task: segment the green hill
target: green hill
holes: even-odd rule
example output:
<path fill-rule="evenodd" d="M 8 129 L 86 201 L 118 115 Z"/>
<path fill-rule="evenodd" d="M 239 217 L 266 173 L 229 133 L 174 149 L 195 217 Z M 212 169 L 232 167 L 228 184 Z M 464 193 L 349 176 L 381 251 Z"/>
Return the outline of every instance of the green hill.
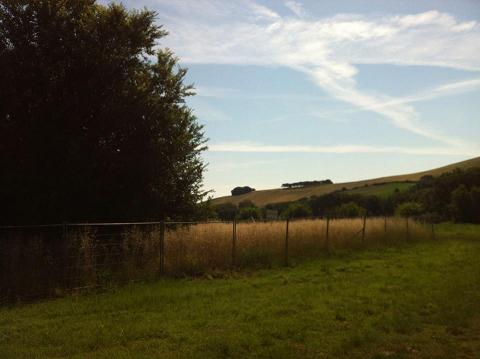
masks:
<path fill-rule="evenodd" d="M 292 189 L 276 189 L 260 190 L 237 196 L 226 196 L 213 199 L 213 204 L 218 204 L 230 202 L 236 204 L 244 200 L 250 200 L 258 206 L 263 206 L 269 203 L 291 202 L 306 197 L 310 197 L 314 195 L 321 195 L 343 189 L 361 192 L 364 187 L 363 191 L 377 191 L 382 190 L 382 185 L 374 186 L 371 190 L 368 186 L 384 183 L 392 183 L 397 182 L 403 188 L 406 181 L 417 181 L 422 177 L 426 175 L 431 175 L 436 176 L 442 173 L 451 171 L 457 168 L 465 169 L 472 167 L 480 167 L 480 156 L 472 159 L 456 163 L 431 170 L 407 174 L 351 182 L 339 183 Z M 386 185 L 383 189 L 390 188 Z"/>
<path fill-rule="evenodd" d="M 382 198 L 386 198 L 391 196 L 397 191 L 403 191 L 407 190 L 416 184 L 413 182 L 391 182 L 378 185 L 371 185 L 362 187 L 354 188 L 356 189 L 347 190 L 346 193 L 351 194 L 374 195 Z"/>

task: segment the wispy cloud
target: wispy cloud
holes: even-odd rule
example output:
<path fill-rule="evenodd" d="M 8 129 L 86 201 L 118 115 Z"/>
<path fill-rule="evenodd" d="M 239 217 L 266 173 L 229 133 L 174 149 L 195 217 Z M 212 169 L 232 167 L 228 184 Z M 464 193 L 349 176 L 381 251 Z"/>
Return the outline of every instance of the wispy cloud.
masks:
<path fill-rule="evenodd" d="M 242 96 L 242 92 L 238 90 L 230 88 L 221 87 L 205 86 L 196 86 L 195 89 L 196 95 L 200 97 L 226 98 L 236 98 Z"/>
<path fill-rule="evenodd" d="M 337 113 L 330 112 L 310 111 L 303 111 L 299 112 L 291 113 L 268 119 L 258 121 L 258 124 L 269 124 L 282 122 L 289 121 L 298 121 L 299 119 L 304 120 L 308 120 L 325 121 L 337 123 L 346 123 L 350 122 L 350 119 Z"/>
<path fill-rule="evenodd" d="M 302 72 L 310 77 L 312 81 L 335 99 L 342 100 L 363 110 L 373 111 L 391 122 L 395 126 L 455 148 L 466 148 L 472 145 L 433 128 L 426 127 L 412 103 L 478 87 L 477 76 L 472 80 L 437 89 L 433 92 L 399 98 L 379 94 L 358 89 L 355 78 L 358 71 L 356 64 L 386 64 L 439 66 L 480 72 L 480 25 L 475 21 L 459 21 L 454 16 L 434 10 L 416 14 L 396 16 L 370 16 L 343 14 L 328 18 L 314 19 L 308 16 L 299 1 L 287 1 L 283 3 L 298 16 L 281 16 L 276 12 L 251 0 L 222 1 L 216 0 L 200 0 L 186 3 L 160 0 L 163 5 L 160 19 L 172 32 L 166 41 L 186 63 L 227 64 L 242 64 L 272 66 L 285 66 Z"/>
<path fill-rule="evenodd" d="M 172 31 L 164 43 L 172 45 L 183 60 L 189 63 L 216 63 L 300 66 L 310 65 L 323 68 L 331 74 L 343 77 L 353 77 L 357 70 L 352 64 L 371 63 L 419 64 L 476 70 L 480 70 L 479 45 L 480 30 L 477 22 L 460 22 L 450 15 L 435 11 L 405 16 L 368 17 L 359 15 L 338 15 L 330 18 L 316 19 L 283 18 L 275 12 L 253 2 L 244 0 L 230 1 L 215 1 L 198 0 L 191 2 L 160 1 L 163 6 L 158 18 Z"/>
<path fill-rule="evenodd" d="M 480 89 L 480 78 L 449 83 L 426 89 L 412 95 L 393 98 L 379 103 L 378 105 L 369 107 L 367 106 L 361 108 L 345 110 L 340 113 L 352 113 L 360 111 L 372 111 L 393 106 L 431 100 L 447 96 L 462 94 L 466 92 L 475 91 Z M 334 115 L 334 113 L 328 113 L 328 117 Z"/>
<path fill-rule="evenodd" d="M 480 89 L 480 78 L 477 78 L 469 80 L 454 82 L 434 87 L 424 91 L 416 95 L 403 98 L 403 101 L 408 102 L 413 102 L 429 100 L 434 99 L 439 97 L 448 96 L 459 94 L 466 92 L 473 91 Z"/>
<path fill-rule="evenodd" d="M 400 154 L 423 155 L 454 155 L 475 156 L 479 153 L 473 149 L 461 149 L 459 148 L 454 150 L 443 147 L 409 147 L 387 146 L 351 145 L 319 146 L 291 145 L 267 145 L 250 142 L 231 142 L 227 143 L 209 144 L 209 152 L 233 152 L 256 153 L 304 153 L 347 154 L 372 153 Z"/>
<path fill-rule="evenodd" d="M 195 109 L 194 113 L 197 118 L 203 122 L 218 122 L 231 121 L 231 119 L 226 113 L 211 105 L 207 101 L 203 101 L 199 98 L 195 98 Z"/>
<path fill-rule="evenodd" d="M 374 112 L 388 119 L 397 127 L 427 138 L 439 141 L 448 145 L 464 147 L 469 145 L 465 141 L 458 139 L 446 134 L 443 134 L 433 129 L 425 127 L 420 121 L 420 117 L 413 107 L 407 103 L 421 99 L 419 98 L 394 99 L 386 96 L 371 94 L 357 90 L 351 79 L 344 80 L 332 77 L 327 74 L 321 69 L 313 69 L 303 68 L 303 71 L 309 73 L 314 80 L 327 92 L 336 98 L 357 106 L 360 109 Z M 440 90 L 439 93 L 444 92 Z"/>
<path fill-rule="evenodd" d="M 267 99 L 282 100 L 307 101 L 323 102 L 326 101 L 331 102 L 332 98 L 325 96 L 304 94 L 300 93 L 265 93 L 247 92 L 237 89 L 224 87 L 208 86 L 195 86 L 196 97 L 202 97 L 224 99 L 247 100 L 269 100 Z"/>
<path fill-rule="evenodd" d="M 306 16 L 306 12 L 301 3 L 295 0 L 288 0 L 286 1 L 285 2 L 285 6 L 292 11 L 295 15 L 299 17 L 303 17 Z"/>

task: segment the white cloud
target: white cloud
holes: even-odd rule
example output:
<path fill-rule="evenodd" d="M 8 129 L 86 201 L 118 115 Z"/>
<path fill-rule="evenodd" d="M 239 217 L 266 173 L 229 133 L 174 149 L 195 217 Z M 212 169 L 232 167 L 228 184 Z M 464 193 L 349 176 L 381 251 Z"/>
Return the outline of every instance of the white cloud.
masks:
<path fill-rule="evenodd" d="M 247 3 L 248 7 L 252 10 L 255 16 L 255 18 L 262 20 L 271 20 L 275 21 L 281 18 L 278 14 L 267 7 L 260 5 L 256 3 L 252 0 L 253 1 L 247 1 Z"/>
<path fill-rule="evenodd" d="M 358 71 L 356 64 L 387 64 L 439 66 L 480 72 L 480 26 L 476 21 L 461 22 L 451 15 L 433 10 L 418 14 L 395 16 L 368 16 L 343 14 L 328 18 L 315 19 L 303 17 L 282 17 L 274 11 L 251 0 L 224 1 L 214 0 L 210 1 L 202 0 L 190 2 L 160 0 L 166 9 L 160 13 L 160 21 L 172 32 L 163 45 L 169 45 L 186 63 L 231 64 L 242 64 L 290 67 L 306 74 L 321 88 L 335 98 L 356 106 L 360 109 L 376 112 L 398 127 L 453 147 L 467 148 L 469 144 L 424 125 L 411 103 L 434 96 L 442 96 L 476 85 L 475 78 L 471 84 L 436 89 L 437 93 L 401 98 L 390 97 L 357 89 L 355 77 Z M 298 15 L 305 15 L 298 1 L 287 1 L 285 5 Z"/>
<path fill-rule="evenodd" d="M 314 65 L 331 68 L 335 65 L 344 68 L 359 63 L 378 63 L 423 64 L 480 70 L 480 60 L 478 56 L 480 48 L 479 40 L 480 32 L 477 22 L 458 22 L 450 15 L 434 11 L 420 14 L 401 16 L 369 17 L 358 15 L 338 15 L 333 17 L 314 20 L 288 17 L 282 18 L 275 12 L 252 1 L 240 0 L 226 2 L 200 0 L 192 2 L 161 2 L 164 6 L 159 14 L 160 22 L 164 23 L 167 29 L 173 30 L 165 42 L 173 47 L 182 60 L 191 63 L 218 63 L 272 65 Z"/>
<path fill-rule="evenodd" d="M 454 150 L 442 147 L 409 147 L 387 146 L 351 145 L 319 146 L 291 145 L 267 145 L 249 142 L 230 142 L 226 143 L 210 144 L 208 152 L 228 152 L 261 153 L 303 153 L 348 154 L 371 153 L 411 154 L 412 155 L 453 155 L 474 156 L 478 155 L 478 151 L 465 149 L 456 149 Z"/>
<path fill-rule="evenodd" d="M 402 28 L 411 28 L 423 26 L 437 25 L 449 28 L 455 31 L 464 31 L 472 29 L 476 25 L 476 21 L 465 22 L 461 23 L 457 23 L 454 17 L 449 14 L 443 13 L 437 11 L 433 10 L 413 15 L 397 16 L 392 18 L 392 20 L 397 22 Z"/>
<path fill-rule="evenodd" d="M 285 2 L 285 6 L 293 12 L 296 16 L 300 17 L 304 17 L 306 16 L 306 12 L 301 3 L 295 0 L 288 0 L 286 1 Z"/>

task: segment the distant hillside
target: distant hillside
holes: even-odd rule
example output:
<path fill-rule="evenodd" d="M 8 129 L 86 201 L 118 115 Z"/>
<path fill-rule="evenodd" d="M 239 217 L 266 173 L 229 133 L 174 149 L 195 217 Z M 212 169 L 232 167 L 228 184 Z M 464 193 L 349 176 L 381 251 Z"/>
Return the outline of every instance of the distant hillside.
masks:
<path fill-rule="evenodd" d="M 390 182 L 378 185 L 373 185 L 358 187 L 358 188 L 345 191 L 344 193 L 352 194 L 373 195 L 383 198 L 387 198 L 394 194 L 397 191 L 405 191 L 409 189 L 416 184 L 413 182 L 408 182 Z"/>
<path fill-rule="evenodd" d="M 315 195 L 320 195 L 343 189 L 344 188 L 348 190 L 368 185 L 372 185 L 380 183 L 403 182 L 408 181 L 417 181 L 422 177 L 426 175 L 431 175 L 436 176 L 442 173 L 451 171 L 456 168 L 460 168 L 464 169 L 472 167 L 480 167 L 480 156 L 472 159 L 456 163 L 427 171 L 395 176 L 384 177 L 366 180 L 352 182 L 329 184 L 302 188 L 290 189 L 280 189 L 260 190 L 242 195 L 234 196 L 226 196 L 217 198 L 213 200 L 213 204 L 217 204 L 229 202 L 237 204 L 242 201 L 247 199 L 259 206 L 263 206 L 269 203 L 275 203 L 295 201 L 301 198 L 308 197 Z"/>

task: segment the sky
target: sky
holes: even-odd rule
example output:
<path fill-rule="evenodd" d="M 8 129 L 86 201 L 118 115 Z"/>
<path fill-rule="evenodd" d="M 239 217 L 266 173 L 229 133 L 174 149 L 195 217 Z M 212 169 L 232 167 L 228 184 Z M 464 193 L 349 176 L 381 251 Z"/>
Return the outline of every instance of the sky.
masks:
<path fill-rule="evenodd" d="M 405 0 L 264 0 L 127 0 L 122 3 L 128 8 L 156 10 L 158 22 L 170 33 L 158 45 L 172 49 L 188 72 L 185 82 L 194 84 L 197 95 L 188 99 L 188 104 L 203 125 L 209 148 L 203 155 L 208 165 L 203 186 L 216 197 L 228 194 L 233 187 L 247 185 L 259 189 L 278 188 L 284 182 L 328 179 L 341 182 L 427 170 L 480 155 L 480 1 Z"/>

